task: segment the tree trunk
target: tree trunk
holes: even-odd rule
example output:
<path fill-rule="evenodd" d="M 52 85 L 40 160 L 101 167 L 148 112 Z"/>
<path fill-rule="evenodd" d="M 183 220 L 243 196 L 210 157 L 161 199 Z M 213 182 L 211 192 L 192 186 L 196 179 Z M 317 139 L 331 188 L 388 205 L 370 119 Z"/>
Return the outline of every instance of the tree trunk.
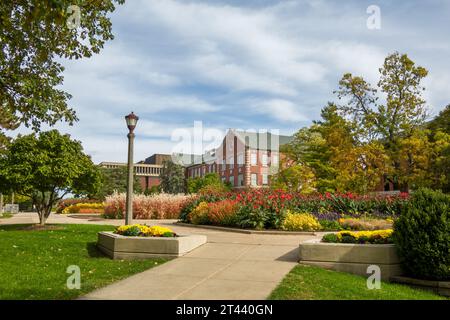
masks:
<path fill-rule="evenodd" d="M 44 211 L 43 210 L 40 212 L 38 212 L 40 221 L 39 225 L 40 224 L 42 226 L 44 226 L 46 221 L 46 219 Z"/>

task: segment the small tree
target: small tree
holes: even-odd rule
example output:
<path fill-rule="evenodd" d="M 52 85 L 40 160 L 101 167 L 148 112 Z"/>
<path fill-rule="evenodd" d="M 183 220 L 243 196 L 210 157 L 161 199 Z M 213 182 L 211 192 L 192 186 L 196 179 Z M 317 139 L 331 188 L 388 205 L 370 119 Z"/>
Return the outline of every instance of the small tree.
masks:
<path fill-rule="evenodd" d="M 201 177 L 189 178 L 187 181 L 187 192 L 190 193 L 196 193 L 203 188 L 209 186 L 215 186 L 219 188 L 224 187 L 226 190 L 226 187 L 221 180 L 219 175 L 216 173 L 209 173 L 204 176 L 205 177 Z"/>
<path fill-rule="evenodd" d="M 112 194 L 116 191 L 119 193 L 124 193 L 127 189 L 127 166 L 115 168 L 100 168 L 101 176 L 101 185 L 99 191 L 92 197 L 94 198 L 102 200 L 107 196 Z M 134 179 L 133 188 L 135 193 L 142 193 L 142 188 L 138 177 L 135 174 Z"/>
<path fill-rule="evenodd" d="M 160 174 L 160 187 L 163 192 L 174 194 L 181 193 L 185 192 L 185 180 L 184 167 L 180 165 L 176 164 L 171 161 L 163 161 L 163 167 Z"/>
<path fill-rule="evenodd" d="M 68 193 L 72 193 L 77 195 L 90 194 L 97 192 L 100 182 L 100 177 L 98 169 L 92 162 L 89 156 L 85 155 L 80 142 L 75 140 L 71 140 L 69 135 L 61 135 L 56 129 L 47 132 L 43 132 L 38 135 L 34 134 L 20 136 L 12 142 L 0 160 L 0 186 L 6 190 L 10 190 L 23 195 L 29 195 L 39 215 L 40 225 L 44 225 L 51 212 L 52 207 Z"/>

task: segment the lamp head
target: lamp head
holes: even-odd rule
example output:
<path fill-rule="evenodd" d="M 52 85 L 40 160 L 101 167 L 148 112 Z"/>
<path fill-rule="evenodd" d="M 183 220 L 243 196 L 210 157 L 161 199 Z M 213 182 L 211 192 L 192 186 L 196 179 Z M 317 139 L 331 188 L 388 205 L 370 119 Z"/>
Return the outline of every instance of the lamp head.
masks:
<path fill-rule="evenodd" d="M 125 116 L 126 123 L 128 128 L 131 133 L 133 132 L 136 126 L 137 122 L 139 119 L 138 115 L 137 117 L 132 111 L 129 115 Z"/>

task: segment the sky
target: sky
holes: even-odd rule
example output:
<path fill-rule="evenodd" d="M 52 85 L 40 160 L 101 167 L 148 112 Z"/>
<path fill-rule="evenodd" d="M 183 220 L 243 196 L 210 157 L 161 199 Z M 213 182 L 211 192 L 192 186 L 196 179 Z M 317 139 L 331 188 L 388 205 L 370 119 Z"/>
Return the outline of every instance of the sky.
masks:
<path fill-rule="evenodd" d="M 96 163 L 103 161 L 126 161 L 127 142 L 124 116 L 133 110 L 140 118 L 135 133 L 135 161 L 142 160 L 155 153 L 170 153 L 185 140 L 192 127 L 201 125 L 204 132 L 224 132 L 229 128 L 264 130 L 278 130 L 283 134 L 290 134 L 320 118 L 320 110 L 330 101 L 338 101 L 333 92 L 343 74 L 347 72 L 362 76 L 374 85 L 379 81 L 378 70 L 387 55 L 396 51 L 406 54 L 418 64 L 430 70 L 424 84 L 427 89 L 424 95 L 433 116 L 450 103 L 450 1 L 442 0 L 375 1 L 353 0 L 332 1 L 322 0 L 275 1 L 263 0 L 238 1 L 162 0 L 128 0 L 111 15 L 115 39 L 107 43 L 101 53 L 89 59 L 65 61 L 64 82 L 63 88 L 73 96 L 69 104 L 76 112 L 80 120 L 71 127 L 61 122 L 56 128 L 83 142 L 84 149 Z M 367 8 L 374 5 L 380 9 L 379 28 L 373 28 L 374 11 Z M 205 148 L 217 142 L 205 137 Z"/>

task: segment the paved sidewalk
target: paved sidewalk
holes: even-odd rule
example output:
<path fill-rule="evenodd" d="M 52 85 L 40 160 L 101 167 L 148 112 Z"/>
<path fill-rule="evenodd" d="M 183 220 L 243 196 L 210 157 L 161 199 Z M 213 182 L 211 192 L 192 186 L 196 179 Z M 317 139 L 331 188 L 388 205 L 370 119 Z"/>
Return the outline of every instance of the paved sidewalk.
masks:
<path fill-rule="evenodd" d="M 180 234 L 204 234 L 209 238 L 207 243 L 184 256 L 112 284 L 84 296 L 80 299 L 223 299 L 230 300 L 253 299 L 265 299 L 289 271 L 297 264 L 298 256 L 298 246 L 301 241 L 315 238 L 315 236 L 303 235 L 274 235 L 246 234 L 204 229 L 173 225 L 174 220 L 136 220 L 140 222 L 169 226 L 176 232 Z M 47 223 L 83 223 L 120 225 L 123 221 L 113 220 L 91 221 L 71 218 L 64 216 L 52 215 Z M 38 222 L 29 214 L 20 214 L 9 219 L 7 223 L 27 223 Z"/>

